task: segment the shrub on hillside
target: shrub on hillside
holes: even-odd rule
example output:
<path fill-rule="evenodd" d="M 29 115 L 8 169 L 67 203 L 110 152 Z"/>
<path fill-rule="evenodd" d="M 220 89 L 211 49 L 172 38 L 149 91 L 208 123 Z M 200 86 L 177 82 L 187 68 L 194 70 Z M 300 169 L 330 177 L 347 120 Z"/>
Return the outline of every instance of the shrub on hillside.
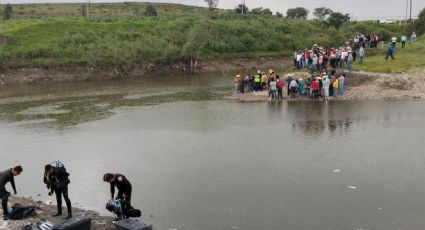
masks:
<path fill-rule="evenodd" d="M 3 16 L 4 21 L 5 20 L 10 20 L 12 16 L 13 11 L 13 7 L 9 4 L 8 3 L 4 9 Z"/>
<path fill-rule="evenodd" d="M 425 7 L 420 13 L 418 17 L 418 20 L 415 22 L 417 34 L 420 35 L 425 34 Z"/>
<path fill-rule="evenodd" d="M 158 15 L 156 10 L 152 4 L 148 4 L 144 13 L 145 16 L 151 17 L 156 16 Z"/>

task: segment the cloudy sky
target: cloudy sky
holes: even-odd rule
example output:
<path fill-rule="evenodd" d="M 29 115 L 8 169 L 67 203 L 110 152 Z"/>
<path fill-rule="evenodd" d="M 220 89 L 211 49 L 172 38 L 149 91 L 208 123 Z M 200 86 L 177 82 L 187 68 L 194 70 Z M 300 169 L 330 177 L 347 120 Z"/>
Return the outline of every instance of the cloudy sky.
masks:
<path fill-rule="evenodd" d="M 251 8 L 256 7 L 265 7 L 270 8 L 274 11 L 286 12 L 287 9 L 299 6 L 306 7 L 311 11 L 316 7 L 325 6 L 334 10 L 353 15 L 355 18 L 370 19 L 377 17 L 386 17 L 390 18 L 395 16 L 402 17 L 406 16 L 406 2 L 411 0 L 246 0 L 246 5 Z M 0 3 L 26 3 L 30 2 L 34 3 L 55 2 L 84 2 L 87 0 L 76 0 L 72 1 L 58 0 L 0 0 Z M 205 6 L 204 0 L 148 0 L 151 2 L 159 2 L 178 3 L 192 5 Z M 425 8 L 425 0 L 412 0 L 413 11 L 412 15 L 417 16 L 421 9 Z M 243 0 L 220 0 L 219 7 L 222 8 L 233 8 Z M 92 0 L 92 2 L 120 2 L 117 0 Z"/>

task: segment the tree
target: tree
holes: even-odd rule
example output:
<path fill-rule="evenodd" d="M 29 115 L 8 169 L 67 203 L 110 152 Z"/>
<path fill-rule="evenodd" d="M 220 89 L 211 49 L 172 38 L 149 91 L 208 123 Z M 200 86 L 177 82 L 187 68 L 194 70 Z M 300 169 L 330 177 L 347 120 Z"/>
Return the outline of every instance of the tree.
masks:
<path fill-rule="evenodd" d="M 264 8 L 260 7 L 258 8 L 254 8 L 249 12 L 253 14 L 266 15 L 272 15 L 272 13 L 270 9 L 268 8 L 262 9 Z"/>
<path fill-rule="evenodd" d="M 4 9 L 3 18 L 5 20 L 10 20 L 12 16 L 13 12 L 13 7 L 9 4 L 8 3 Z"/>
<path fill-rule="evenodd" d="M 350 16 L 347 14 L 344 15 L 344 14 L 337 12 L 332 12 L 327 20 L 327 24 L 328 26 L 332 26 L 336 28 L 337 29 L 339 29 L 344 23 L 349 21 L 350 20 Z"/>
<path fill-rule="evenodd" d="M 208 41 L 208 37 L 209 35 L 208 27 L 206 23 L 201 22 L 193 26 L 189 33 L 186 43 L 183 45 L 182 52 L 183 57 L 189 62 L 190 66 L 190 72 L 194 74 L 197 64 L 198 60 L 203 48 L 204 48 Z"/>
<path fill-rule="evenodd" d="M 156 10 L 152 4 L 148 4 L 144 13 L 144 15 L 149 17 L 156 16 L 158 15 Z"/>
<path fill-rule="evenodd" d="M 331 14 L 332 13 L 334 12 L 331 9 L 323 7 L 319 7 L 321 8 L 315 8 L 313 15 L 318 18 L 321 22 L 325 20 L 327 16 Z"/>
<path fill-rule="evenodd" d="M 425 34 L 425 7 L 420 13 L 418 16 L 418 20 L 415 23 L 416 33 L 417 31 L 418 35 L 420 35 Z"/>
<path fill-rule="evenodd" d="M 262 14 L 265 15 L 273 15 L 272 10 L 271 12 L 270 8 L 265 8 L 264 10 L 263 8 Z"/>
<path fill-rule="evenodd" d="M 305 8 L 301 7 L 297 7 L 297 8 L 288 9 L 287 12 L 287 18 L 291 19 L 306 20 L 308 16 L 309 12 L 310 11 Z"/>
<path fill-rule="evenodd" d="M 279 12 L 276 12 L 276 17 L 282 18 L 283 16 L 283 14 Z"/>
<path fill-rule="evenodd" d="M 87 19 L 88 13 L 87 15 L 88 9 L 88 8 L 86 4 L 84 4 L 83 6 L 82 4 L 81 11 L 81 15 L 85 18 Z"/>
<path fill-rule="evenodd" d="M 204 0 L 204 3 L 205 1 L 208 5 L 208 6 L 211 11 L 215 9 L 216 8 L 217 8 L 219 1 L 220 0 Z"/>
<path fill-rule="evenodd" d="M 249 8 L 244 4 L 240 4 L 235 8 L 235 12 L 238 14 L 246 14 L 249 10 Z"/>

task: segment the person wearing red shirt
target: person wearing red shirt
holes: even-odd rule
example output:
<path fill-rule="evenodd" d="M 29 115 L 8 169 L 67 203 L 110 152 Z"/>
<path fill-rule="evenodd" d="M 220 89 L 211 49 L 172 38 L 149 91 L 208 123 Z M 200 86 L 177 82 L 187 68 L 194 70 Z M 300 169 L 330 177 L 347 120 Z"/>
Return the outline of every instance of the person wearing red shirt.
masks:
<path fill-rule="evenodd" d="M 313 94 L 313 99 L 318 99 L 319 93 L 319 83 L 316 78 L 315 78 L 311 86 Z"/>

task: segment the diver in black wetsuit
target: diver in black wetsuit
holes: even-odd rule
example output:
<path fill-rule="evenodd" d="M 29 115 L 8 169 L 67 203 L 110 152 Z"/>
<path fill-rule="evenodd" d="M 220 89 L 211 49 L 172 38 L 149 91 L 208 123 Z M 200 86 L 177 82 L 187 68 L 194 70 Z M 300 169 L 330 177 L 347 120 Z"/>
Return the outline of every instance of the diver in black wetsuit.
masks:
<path fill-rule="evenodd" d="M 58 210 L 57 214 L 53 215 L 54 217 L 62 215 L 62 195 L 66 203 L 67 208 L 68 212 L 66 219 L 72 218 L 72 211 L 71 202 L 68 196 L 68 185 L 70 182 L 69 177 L 69 173 L 67 173 L 65 168 L 62 163 L 58 162 L 60 167 L 56 166 L 56 167 L 49 164 L 45 166 L 44 182 L 50 190 L 49 195 L 56 194 L 57 206 Z"/>
<path fill-rule="evenodd" d="M 131 205 L 132 184 L 131 186 L 131 184 L 125 176 L 121 174 L 117 174 L 108 173 L 104 174 L 103 181 L 109 183 L 110 183 L 110 187 L 111 197 L 110 202 L 114 199 L 115 191 L 115 187 L 119 188 L 118 189 L 118 193 L 116 199 L 120 199 L 127 202 Z"/>
<path fill-rule="evenodd" d="M 9 215 L 7 208 L 8 198 L 10 196 L 10 192 L 6 191 L 5 185 L 9 182 L 10 182 L 16 196 L 17 193 L 14 180 L 14 177 L 19 175 L 21 174 L 23 170 L 21 166 L 17 166 L 12 169 L 9 169 L 0 173 L 0 198 L 2 201 L 3 217 L 4 221 L 9 219 L 8 215 Z"/>

